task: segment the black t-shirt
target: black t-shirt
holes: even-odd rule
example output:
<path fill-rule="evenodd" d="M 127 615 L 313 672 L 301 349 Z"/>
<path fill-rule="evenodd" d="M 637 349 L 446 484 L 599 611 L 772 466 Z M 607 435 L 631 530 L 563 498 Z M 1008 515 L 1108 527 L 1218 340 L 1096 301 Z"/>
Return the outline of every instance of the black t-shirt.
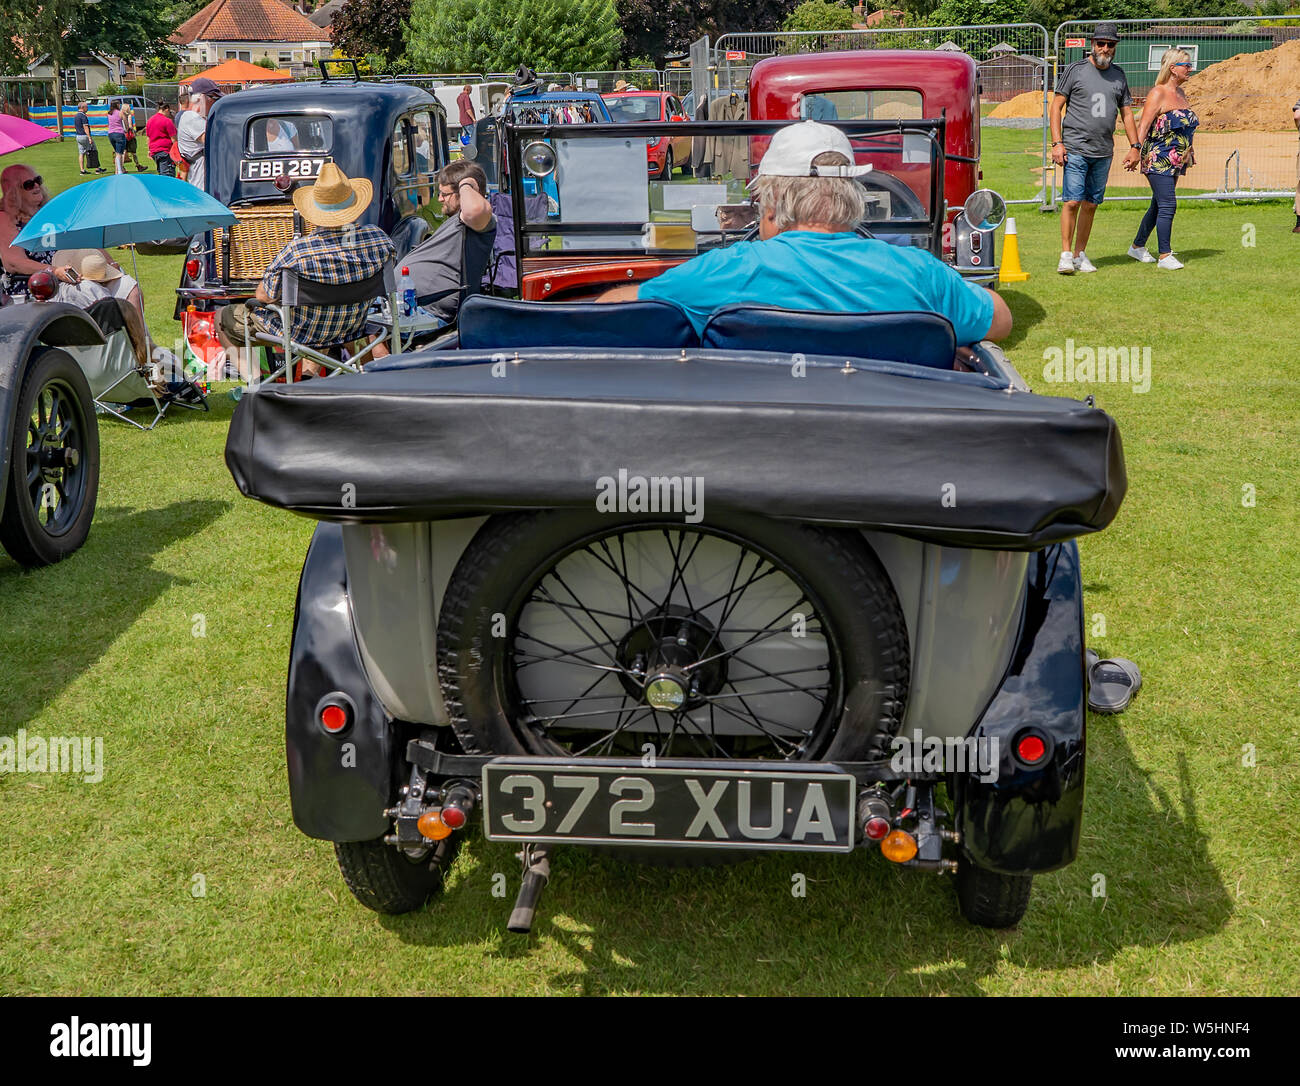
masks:
<path fill-rule="evenodd" d="M 76 135 L 83 136 L 90 136 L 90 128 L 88 115 L 78 110 L 74 122 Z"/>

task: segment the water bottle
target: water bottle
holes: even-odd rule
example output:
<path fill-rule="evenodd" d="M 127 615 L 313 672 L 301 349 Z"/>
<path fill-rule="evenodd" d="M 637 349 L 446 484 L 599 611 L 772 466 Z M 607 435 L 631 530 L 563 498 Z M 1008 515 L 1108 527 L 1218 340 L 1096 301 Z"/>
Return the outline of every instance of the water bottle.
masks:
<path fill-rule="evenodd" d="M 410 275 L 409 268 L 404 266 L 401 271 L 399 286 L 399 292 L 401 300 L 401 310 L 403 316 L 413 316 L 416 310 L 416 294 L 413 281 Z"/>

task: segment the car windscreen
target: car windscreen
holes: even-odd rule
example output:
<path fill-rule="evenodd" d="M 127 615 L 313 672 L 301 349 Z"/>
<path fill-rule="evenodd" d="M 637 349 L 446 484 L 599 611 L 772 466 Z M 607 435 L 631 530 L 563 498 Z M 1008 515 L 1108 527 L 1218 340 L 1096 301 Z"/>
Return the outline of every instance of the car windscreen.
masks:
<path fill-rule="evenodd" d="M 874 88 L 869 90 L 838 89 L 804 93 L 800 98 L 800 118 L 804 120 L 826 121 L 873 120 L 916 120 L 924 118 L 922 96 L 920 91 L 905 89 Z"/>
<path fill-rule="evenodd" d="M 626 96 L 606 97 L 604 101 L 614 122 L 636 122 L 662 119 L 661 98 L 657 95 L 644 95 L 640 96 Z"/>
<path fill-rule="evenodd" d="M 328 153 L 332 147 L 332 120 L 328 117 L 304 114 L 258 116 L 247 122 L 245 144 L 246 154 L 263 155 L 285 154 L 290 155 L 306 154 L 317 155 Z"/>

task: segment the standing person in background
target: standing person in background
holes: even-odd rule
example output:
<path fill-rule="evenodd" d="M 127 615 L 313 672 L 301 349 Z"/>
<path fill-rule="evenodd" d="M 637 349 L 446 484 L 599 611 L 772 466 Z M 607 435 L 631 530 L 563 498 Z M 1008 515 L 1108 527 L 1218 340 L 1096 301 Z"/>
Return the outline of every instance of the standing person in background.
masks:
<path fill-rule="evenodd" d="M 1145 246 L 1152 230 L 1156 230 L 1159 247 L 1158 268 L 1177 271 L 1185 266 L 1172 255 L 1171 228 L 1176 209 L 1176 182 L 1195 161 L 1192 139 L 1199 122 L 1182 88 L 1191 73 L 1192 64 L 1188 52 L 1172 47 L 1163 54 L 1160 73 L 1144 103 L 1140 128 L 1141 166 L 1154 194 L 1127 255 L 1144 263 L 1154 262 Z"/>
<path fill-rule="evenodd" d="M 176 138 L 177 130 L 173 120 L 173 106 L 164 100 L 146 123 L 147 151 L 150 157 L 155 163 L 159 174 L 163 176 L 176 176 L 175 166 L 170 157 L 171 142 Z"/>
<path fill-rule="evenodd" d="M 177 125 L 179 152 L 189 165 L 188 182 L 201 189 L 205 189 L 205 141 L 206 121 L 213 104 L 223 95 L 220 89 L 209 77 L 199 77 L 190 84 L 190 109 L 180 115 Z"/>
<path fill-rule="evenodd" d="M 1296 223 L 1292 230 L 1293 233 L 1300 234 L 1300 151 L 1297 155 L 1297 193 L 1294 204 L 1294 210 L 1296 214 Z M 1293 118 L 1298 131 L 1300 130 L 1300 99 L 1292 106 Z"/>
<path fill-rule="evenodd" d="M 95 149 L 87 109 L 87 104 L 83 101 L 78 103 L 77 110 L 74 121 L 80 173 L 84 175 L 88 174 L 87 166 L 89 161 L 89 157 Z M 94 168 L 97 173 L 105 172 L 104 168 L 97 165 Z"/>
<path fill-rule="evenodd" d="M 123 158 L 126 148 L 126 139 L 120 101 L 113 99 L 110 103 L 107 124 L 107 134 L 114 153 L 114 174 L 120 174 L 124 173 Z"/>
<path fill-rule="evenodd" d="M 148 167 L 141 164 L 138 157 L 137 130 L 133 106 L 127 100 L 122 106 L 122 117 L 126 141 L 123 162 L 124 168 L 126 157 L 130 156 L 138 172 L 145 172 Z"/>
<path fill-rule="evenodd" d="M 462 128 L 461 141 L 467 145 L 473 138 L 473 129 L 476 122 L 476 114 L 471 95 L 471 85 L 466 84 L 457 98 L 457 103 L 459 111 L 459 122 Z"/>
<path fill-rule="evenodd" d="M 1063 166 L 1061 230 L 1062 249 L 1057 270 L 1061 275 L 1097 271 L 1085 253 L 1097 207 L 1103 200 L 1114 148 L 1113 137 L 1117 116 L 1121 115 L 1131 149 L 1122 162 L 1126 171 L 1137 168 L 1139 141 L 1125 72 L 1113 62 L 1119 36 L 1115 22 L 1099 22 L 1094 31 L 1091 55 L 1068 65 L 1058 79 L 1050 112 L 1052 139 L 1051 155 L 1053 164 Z"/>

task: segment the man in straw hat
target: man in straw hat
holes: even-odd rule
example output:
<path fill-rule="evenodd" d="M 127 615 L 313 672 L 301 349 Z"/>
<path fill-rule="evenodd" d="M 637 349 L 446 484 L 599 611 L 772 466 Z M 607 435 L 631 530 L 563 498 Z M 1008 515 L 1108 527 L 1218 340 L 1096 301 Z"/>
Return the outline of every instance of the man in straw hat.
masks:
<path fill-rule="evenodd" d="M 334 162 L 325 162 L 314 185 L 297 189 L 292 196 L 299 215 L 315 229 L 292 240 L 269 264 L 250 305 L 234 304 L 222 309 L 219 320 L 220 335 L 227 348 L 244 344 L 246 328 L 280 337 L 283 333 L 279 313 L 266 304 L 279 302 L 280 272 L 288 268 L 316 282 L 341 285 L 360 282 L 378 273 L 386 260 L 395 258 L 395 249 L 388 235 L 374 225 L 355 225 L 372 200 L 374 190 L 368 178 L 349 179 Z M 301 305 L 294 308 L 290 337 L 296 342 L 315 348 L 362 336 L 368 301 L 338 305 Z M 304 370 L 318 376 L 320 367 L 304 361 Z M 380 344 L 375 350 L 376 357 L 386 353 Z"/>
<path fill-rule="evenodd" d="M 1013 324 L 1006 302 L 991 291 L 964 281 L 958 272 L 925 250 L 858 236 L 855 231 L 865 216 L 865 192 L 855 179 L 873 168 L 857 164 L 849 138 L 837 128 L 809 120 L 787 126 L 773 137 L 750 187 L 757 193 L 759 240 L 707 252 L 643 283 L 616 287 L 599 297 L 601 302 L 659 299 L 680 305 L 699 333 L 712 313 L 725 306 L 743 303 L 806 310 L 860 313 L 927 310 L 951 321 L 959 344 L 1006 338 Z"/>

